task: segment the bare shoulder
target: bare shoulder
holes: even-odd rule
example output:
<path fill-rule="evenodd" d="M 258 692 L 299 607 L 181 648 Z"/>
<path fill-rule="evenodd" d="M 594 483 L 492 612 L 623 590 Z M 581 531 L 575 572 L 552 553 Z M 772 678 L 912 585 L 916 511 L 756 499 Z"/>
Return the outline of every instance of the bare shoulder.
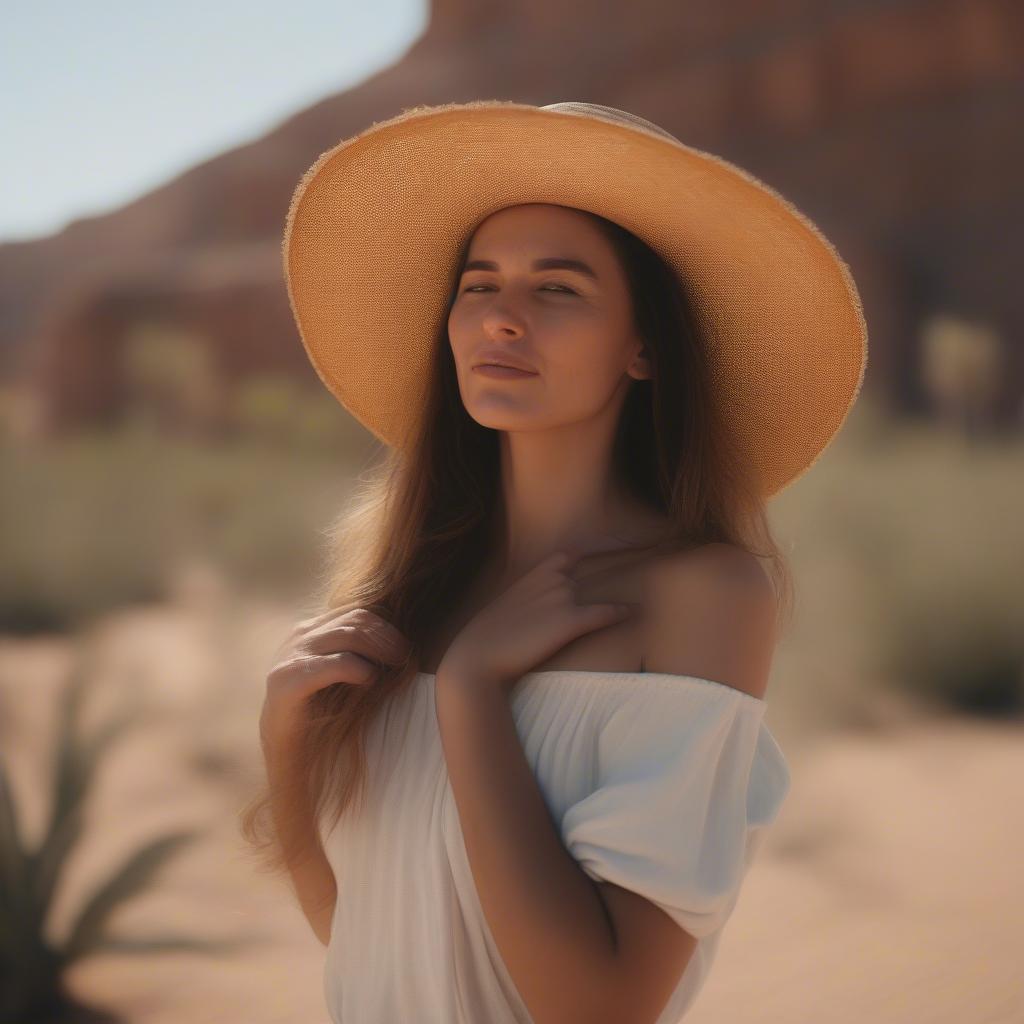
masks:
<path fill-rule="evenodd" d="M 771 581 L 758 558 L 741 547 L 716 541 L 686 551 L 672 553 L 652 561 L 648 569 L 648 581 L 653 592 L 662 593 L 682 588 L 711 587 L 755 600 L 773 596 Z"/>
<path fill-rule="evenodd" d="M 764 700 L 776 639 L 777 598 L 772 582 L 758 558 L 740 547 L 724 543 L 713 543 L 653 560 L 645 575 L 642 635 L 646 671 L 710 678 Z"/>

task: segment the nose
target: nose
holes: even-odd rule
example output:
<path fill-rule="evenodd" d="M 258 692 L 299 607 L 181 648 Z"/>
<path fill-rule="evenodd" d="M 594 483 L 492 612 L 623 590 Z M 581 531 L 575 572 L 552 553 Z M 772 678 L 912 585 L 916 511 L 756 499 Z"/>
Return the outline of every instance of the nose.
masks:
<path fill-rule="evenodd" d="M 525 332 L 522 320 L 515 312 L 508 308 L 507 303 L 500 306 L 494 304 L 483 315 L 483 327 L 487 335 L 494 338 L 509 340 L 522 336 Z"/>

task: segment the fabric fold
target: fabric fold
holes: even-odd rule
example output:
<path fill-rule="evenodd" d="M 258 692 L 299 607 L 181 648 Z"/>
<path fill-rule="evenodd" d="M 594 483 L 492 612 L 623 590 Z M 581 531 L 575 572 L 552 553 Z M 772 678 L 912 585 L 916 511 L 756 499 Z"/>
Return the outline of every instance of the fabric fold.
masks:
<path fill-rule="evenodd" d="M 718 689 L 691 691 L 685 717 L 668 713 L 661 702 L 644 701 L 609 720 L 598 740 L 598 783 L 594 791 L 573 804 L 561 818 L 561 832 L 568 850 L 591 878 L 628 888 L 657 904 L 691 935 L 700 940 L 721 930 L 733 910 L 743 880 L 767 827 L 774 821 L 791 783 L 781 752 L 763 723 L 765 703 L 720 685 Z"/>
<path fill-rule="evenodd" d="M 719 940 L 761 839 L 779 812 L 791 781 L 785 759 L 764 721 L 766 702 L 712 680 L 664 674 L 551 670 L 526 674 L 512 692 L 510 708 L 525 755 L 567 849 L 591 879 L 614 883 L 650 899 L 699 941 L 656 1024 L 678 1024 L 698 995 L 714 961 Z M 338 882 L 338 897 L 324 967 L 324 991 L 331 1018 L 337 1024 L 369 1024 L 414 1018 L 423 1024 L 529 1024 L 531 1017 L 495 941 L 479 900 L 446 767 L 436 716 L 435 677 L 421 672 L 384 717 L 372 724 L 367 746 L 370 783 L 365 813 L 320 833 Z"/>

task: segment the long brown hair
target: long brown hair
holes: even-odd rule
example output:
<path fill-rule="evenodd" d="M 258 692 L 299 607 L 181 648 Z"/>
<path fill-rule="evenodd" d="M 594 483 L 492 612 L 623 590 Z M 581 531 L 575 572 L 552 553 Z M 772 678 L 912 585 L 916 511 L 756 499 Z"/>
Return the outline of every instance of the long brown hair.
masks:
<path fill-rule="evenodd" d="M 502 515 L 497 431 L 477 424 L 462 403 L 446 324 L 470 246 L 467 239 L 454 270 L 447 306 L 435 339 L 433 369 L 422 416 L 405 454 L 387 447 L 378 465 L 359 478 L 350 502 L 327 531 L 329 552 L 318 598 L 319 607 L 343 612 L 363 606 L 391 622 L 410 640 L 411 654 L 402 666 L 380 666 L 379 682 L 370 687 L 327 686 L 308 700 L 308 721 L 295 773 L 306 799 L 293 802 L 297 813 L 330 814 L 332 827 L 346 811 L 354 812 L 365 796 L 367 728 L 385 703 L 400 689 L 412 685 L 427 643 L 486 562 Z M 737 545 L 765 560 L 779 599 L 780 619 L 789 620 L 793 594 L 791 573 L 771 533 L 763 497 L 713 398 L 699 327 L 683 281 L 648 245 L 618 224 L 584 210 L 613 245 L 628 280 L 636 327 L 651 356 L 653 379 L 634 381 L 623 405 L 615 441 L 614 470 L 633 496 L 661 513 L 671 527 L 659 550 L 681 550 L 717 541 Z M 269 813 L 269 792 L 264 787 L 241 812 L 241 832 L 269 871 L 287 870 Z"/>

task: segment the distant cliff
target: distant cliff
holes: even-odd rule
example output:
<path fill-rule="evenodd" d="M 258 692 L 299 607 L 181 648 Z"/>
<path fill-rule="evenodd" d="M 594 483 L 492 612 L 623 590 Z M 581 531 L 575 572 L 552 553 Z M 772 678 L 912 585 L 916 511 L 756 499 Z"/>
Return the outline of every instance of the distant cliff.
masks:
<path fill-rule="evenodd" d="M 791 198 L 815 220 L 851 266 L 863 296 L 872 345 L 867 384 L 904 409 L 921 405 L 917 347 L 922 327 L 933 314 L 954 314 L 985 323 L 1007 341 L 1010 362 L 1000 403 L 1008 412 L 1019 408 L 1024 390 L 1024 291 L 1019 280 L 1024 204 L 1024 34 L 1019 0 L 759 0 L 607 3 L 594 0 L 520 0 L 515 4 L 475 0 L 435 0 L 428 30 L 396 64 L 292 117 L 259 140 L 211 159 L 115 212 L 76 221 L 48 239 L 0 245 L 0 375 L 38 390 L 54 429 L 116 416 L 124 395 L 122 347 L 138 326 L 156 323 L 202 339 L 225 386 L 255 373 L 284 372 L 317 386 L 291 320 L 280 271 L 279 248 L 288 200 L 301 174 L 319 154 L 345 137 L 408 106 L 493 97 L 539 103 L 577 98 L 626 108 L 663 125 L 686 142 L 736 161 Z"/>

